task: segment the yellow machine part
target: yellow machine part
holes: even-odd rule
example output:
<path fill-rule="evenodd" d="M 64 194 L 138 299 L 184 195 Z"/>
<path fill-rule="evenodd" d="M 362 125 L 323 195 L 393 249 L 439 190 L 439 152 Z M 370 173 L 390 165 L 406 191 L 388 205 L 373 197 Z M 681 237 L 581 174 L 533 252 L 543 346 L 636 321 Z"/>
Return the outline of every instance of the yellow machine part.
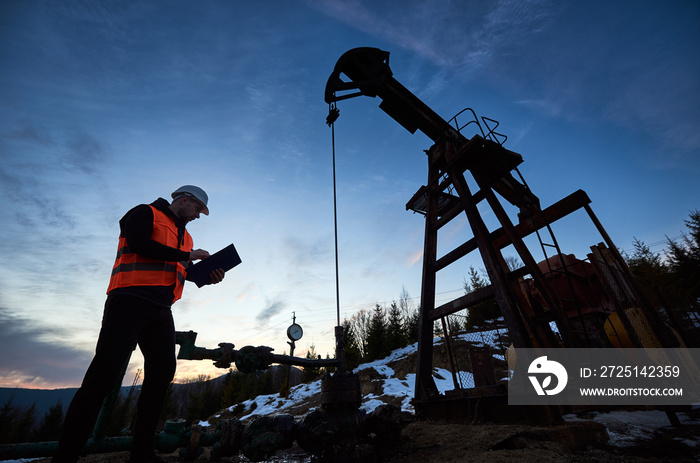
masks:
<path fill-rule="evenodd" d="M 638 308 L 628 308 L 625 312 L 631 324 L 642 344 L 642 348 L 661 348 L 663 347 L 658 337 L 653 331 L 642 311 Z M 638 347 L 633 344 L 619 317 L 618 313 L 614 312 L 608 316 L 604 326 L 606 334 L 614 347 L 621 348 L 633 348 Z M 667 325 L 666 328 L 670 330 L 678 341 L 681 347 L 686 347 L 680 334 Z"/>
<path fill-rule="evenodd" d="M 615 312 L 612 312 L 608 317 L 604 325 L 605 332 L 614 347 L 621 348 L 625 347 L 632 348 L 636 347 L 631 341 L 627 332 L 621 323 L 619 315 Z"/>
<path fill-rule="evenodd" d="M 604 326 L 607 335 L 614 347 L 631 348 L 639 347 L 648 348 L 661 348 L 663 347 L 658 337 L 654 332 L 646 317 L 640 308 L 634 307 L 625 309 L 625 313 L 637 337 L 641 341 L 642 346 L 635 346 L 625 328 L 620 320 L 618 313 L 614 312 L 608 317 Z"/>

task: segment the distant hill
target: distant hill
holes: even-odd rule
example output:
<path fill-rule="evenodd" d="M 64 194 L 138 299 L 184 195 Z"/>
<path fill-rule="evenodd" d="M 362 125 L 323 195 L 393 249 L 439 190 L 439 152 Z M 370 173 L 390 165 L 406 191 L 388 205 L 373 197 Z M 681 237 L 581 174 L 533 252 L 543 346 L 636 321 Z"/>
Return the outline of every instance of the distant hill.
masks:
<path fill-rule="evenodd" d="M 36 415 L 38 419 L 42 418 L 45 412 L 60 401 L 65 412 L 78 388 L 52 389 L 54 390 L 40 389 L 6 388 L 0 388 L 0 406 L 5 405 L 8 401 L 12 400 L 12 405 L 16 406 L 22 409 L 27 409 L 35 403 L 37 413 Z"/>
<path fill-rule="evenodd" d="M 1 388 L 0 389 L 0 408 L 11 399 L 13 405 L 25 411 L 35 403 L 37 421 L 41 420 L 46 412 L 60 401 L 65 413 L 78 388 L 50 389 Z M 190 389 L 197 387 L 196 383 L 174 383 L 175 397 L 186 397 Z M 274 373 L 273 383 L 275 388 L 279 388 L 286 374 L 286 367 L 275 366 L 271 367 Z M 301 380 L 301 370 L 292 367 L 291 387 L 299 384 Z M 222 383 L 226 377 L 225 373 L 224 375 L 208 380 L 216 384 Z M 127 395 L 132 386 L 125 386 L 120 389 L 123 396 Z M 140 386 L 136 386 L 136 391 L 140 391 Z"/>

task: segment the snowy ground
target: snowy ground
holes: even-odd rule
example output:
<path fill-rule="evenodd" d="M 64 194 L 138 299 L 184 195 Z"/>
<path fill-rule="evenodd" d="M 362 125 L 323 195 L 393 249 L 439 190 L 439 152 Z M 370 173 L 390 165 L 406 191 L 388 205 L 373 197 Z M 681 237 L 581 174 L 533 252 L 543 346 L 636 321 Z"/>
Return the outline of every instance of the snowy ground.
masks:
<path fill-rule="evenodd" d="M 659 429 L 670 426 L 669 419 L 663 411 L 657 410 L 647 410 L 645 411 L 618 411 L 594 414 L 593 420 L 606 426 L 610 438 L 609 445 L 624 447 L 635 445 L 637 439 L 651 439 Z M 687 413 L 679 413 L 678 417 L 682 424 L 700 424 L 700 420 L 691 418 Z M 700 449 L 700 435 L 694 440 L 687 439 L 683 442 L 693 448 Z M 575 415 L 567 415 L 563 418 L 568 421 L 582 421 Z"/>
<path fill-rule="evenodd" d="M 414 394 L 415 374 L 408 374 L 405 379 L 395 378 L 395 372 L 387 364 L 405 357 L 416 350 L 418 345 L 414 344 L 393 352 L 384 359 L 360 365 L 357 369 L 357 372 L 368 369 L 374 369 L 383 379 L 383 385 L 384 395 L 400 398 L 403 411 L 414 412 L 413 406 L 409 403 Z M 286 413 L 290 409 L 297 407 L 321 392 L 321 379 L 311 383 L 298 385 L 290 389 L 289 397 L 285 399 L 276 394 L 260 396 L 242 403 L 251 412 L 238 418 L 242 421 L 258 416 Z M 444 369 L 435 368 L 434 377 L 438 390 L 443 391 L 454 389 L 451 373 Z M 370 394 L 363 397 L 362 409 L 367 412 L 371 412 L 375 408 L 384 403 L 375 396 Z M 463 377 L 472 377 L 470 372 L 462 372 Z M 207 425 L 207 422 L 201 422 L 200 425 Z"/>

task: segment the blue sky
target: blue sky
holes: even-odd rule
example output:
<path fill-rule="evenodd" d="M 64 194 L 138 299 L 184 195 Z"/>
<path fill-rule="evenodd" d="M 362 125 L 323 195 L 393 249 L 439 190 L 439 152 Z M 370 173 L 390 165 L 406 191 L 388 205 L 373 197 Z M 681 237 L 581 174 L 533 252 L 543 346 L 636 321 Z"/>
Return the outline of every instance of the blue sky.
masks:
<path fill-rule="evenodd" d="M 368 1 L 360 0 L 237 2 L 134 1 L 54 2 L 5 0 L 0 3 L 0 181 L 4 210 L 0 235 L 6 255 L 0 270 L 0 338 L 5 354 L 0 360 L 0 386 L 63 387 L 78 386 L 93 352 L 117 239 L 119 218 L 132 206 L 166 196 L 182 184 L 197 184 L 209 192 L 211 214 L 189 225 L 197 246 L 212 252 L 234 242 L 244 262 L 215 287 L 185 288 L 185 297 L 173 307 L 177 329 L 198 331 L 198 346 L 214 348 L 221 342 L 272 346 L 277 354 L 287 350 L 285 331 L 294 311 L 305 332 L 296 354 L 314 344 L 318 353 L 332 352 L 336 318 L 331 143 L 323 92 L 337 59 L 348 49 L 368 45 L 388 51 L 395 78 L 447 120 L 467 106 L 499 122 L 508 148 L 523 155 L 522 173 L 545 207 L 581 188 L 592 198 L 592 207 L 618 247 L 629 251 L 635 236 L 662 252 L 665 237 L 678 237 L 690 210 L 700 208 L 700 52 L 700 4 L 694 1 Z M 340 115 L 335 127 L 337 166 L 341 317 L 397 299 L 403 288 L 419 303 L 423 217 L 406 211 L 405 204 L 428 177 L 424 151 L 433 143 L 421 132 L 411 135 L 378 108 L 379 100 L 363 97 L 339 103 Z M 601 238 L 574 216 L 554 228 L 566 252 L 582 255 Z M 438 302 L 459 296 L 469 265 L 483 266 L 465 258 L 438 277 Z M 456 219 L 440 237 L 441 254 L 471 237 L 468 223 Z M 179 362 L 179 377 L 224 373 L 205 362 Z M 129 383 L 141 360 L 136 353 L 125 382 Z"/>

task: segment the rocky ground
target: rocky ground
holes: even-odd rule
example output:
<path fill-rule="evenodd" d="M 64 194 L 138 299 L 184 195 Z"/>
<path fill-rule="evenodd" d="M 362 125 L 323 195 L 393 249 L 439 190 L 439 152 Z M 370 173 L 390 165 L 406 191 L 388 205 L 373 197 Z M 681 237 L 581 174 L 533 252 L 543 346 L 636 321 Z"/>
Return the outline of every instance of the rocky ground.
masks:
<path fill-rule="evenodd" d="M 538 463 L 561 462 L 668 463 L 700 462 L 700 425 L 698 421 L 687 423 L 677 428 L 666 426 L 659 429 L 653 435 L 630 439 L 623 445 L 613 445 L 605 438 L 627 432 L 624 423 L 603 426 L 596 422 L 583 420 L 556 426 L 534 426 L 510 424 L 477 424 L 416 421 L 407 425 L 402 432 L 399 444 L 390 450 L 383 461 L 387 463 L 438 463 L 461 462 L 508 463 L 519 462 Z M 281 452 L 266 461 L 272 463 L 310 463 L 317 460 L 296 446 Z M 97 455 L 91 455 L 81 459 L 81 463 L 125 463 L 128 458 L 128 452 Z M 234 463 L 249 462 L 247 458 L 240 456 L 222 458 L 215 461 Z M 186 462 L 176 453 L 161 456 L 173 462 Z M 360 447 L 357 462 L 362 463 L 371 461 Z M 209 461 L 208 449 L 195 461 L 200 462 Z M 36 463 L 48 463 L 50 459 L 41 459 Z"/>
<path fill-rule="evenodd" d="M 595 442 L 579 447 L 572 445 L 570 440 L 560 433 L 561 429 L 512 425 L 473 425 L 418 422 L 410 425 L 404 430 L 399 448 L 387 461 L 393 463 L 421 462 L 425 463 L 468 462 L 530 462 L 534 463 L 559 462 L 626 462 L 630 463 L 690 462 L 700 461 L 700 425 L 665 430 L 649 440 L 639 440 L 635 445 L 622 447 Z M 690 446 L 686 441 L 694 442 L 696 446 Z M 565 430 L 564 434 L 573 432 L 577 430 Z"/>

